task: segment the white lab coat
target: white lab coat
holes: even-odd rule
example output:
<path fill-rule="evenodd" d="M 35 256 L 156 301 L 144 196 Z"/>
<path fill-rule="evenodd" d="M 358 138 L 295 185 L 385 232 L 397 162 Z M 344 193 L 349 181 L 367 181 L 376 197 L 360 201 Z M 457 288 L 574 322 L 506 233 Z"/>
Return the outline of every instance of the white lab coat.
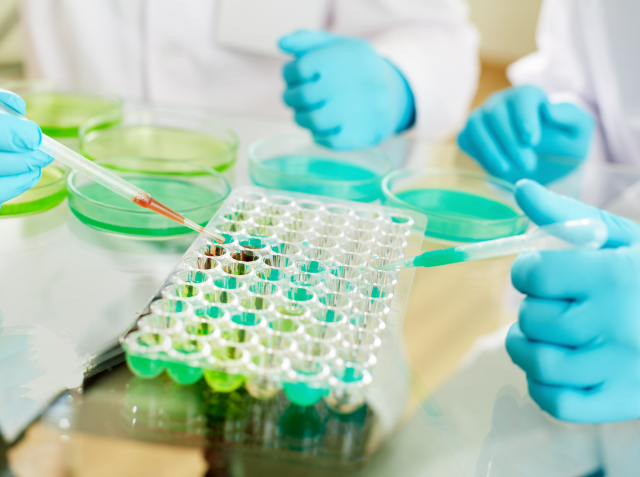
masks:
<path fill-rule="evenodd" d="M 28 77 L 106 88 L 127 98 L 161 104 L 173 104 L 290 117 L 291 113 L 281 102 L 284 85 L 280 75 L 284 57 L 254 53 L 220 44 L 217 35 L 221 0 L 22 0 L 26 45 L 26 71 Z M 477 33 L 467 19 L 467 10 L 463 0 L 293 0 L 321 3 L 318 26 L 339 34 L 360 36 L 369 39 L 380 53 L 392 60 L 405 75 L 415 94 L 417 110 L 416 128 L 427 138 L 438 139 L 448 135 L 463 121 L 474 94 L 478 77 Z M 252 0 L 259 7 L 268 1 L 278 10 L 278 16 L 290 21 L 291 0 Z M 247 8 L 247 21 L 256 22 Z"/>
<path fill-rule="evenodd" d="M 542 87 L 557 101 L 571 101 L 589 109 L 598 120 L 598 130 L 590 155 L 595 160 L 623 163 L 631 165 L 640 165 L 640 56 L 637 49 L 640 44 L 640 2 L 636 0 L 546 0 L 542 7 L 537 33 L 538 51 L 518 61 L 509 68 L 508 75 L 513 84 L 533 83 Z"/>

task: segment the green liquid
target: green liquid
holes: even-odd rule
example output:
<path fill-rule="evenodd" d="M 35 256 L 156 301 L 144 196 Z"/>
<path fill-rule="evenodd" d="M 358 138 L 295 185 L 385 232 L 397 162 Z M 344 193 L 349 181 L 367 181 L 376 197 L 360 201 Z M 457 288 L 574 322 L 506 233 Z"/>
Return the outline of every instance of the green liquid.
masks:
<path fill-rule="evenodd" d="M 73 212 L 80 220 L 88 225 L 104 230 L 127 234 L 151 236 L 168 236 L 194 233 L 191 230 L 153 212 L 146 210 L 96 183 L 90 182 L 78 189 L 84 196 L 100 204 L 92 203 L 81 197 L 70 195 L 70 206 Z M 216 203 L 224 198 L 216 192 L 186 181 L 157 177 L 125 177 L 128 181 L 149 193 L 156 199 L 173 209 L 179 211 L 199 208 L 195 213 L 185 212 L 185 216 L 204 226 L 220 206 Z M 110 209 L 101 204 L 120 208 Z M 203 204 L 211 204 L 204 208 Z"/>
<path fill-rule="evenodd" d="M 464 252 L 456 250 L 455 248 L 449 248 L 445 249 L 428 252 L 415 258 L 414 262 L 414 266 L 429 267 L 433 267 L 462 262 L 468 260 L 468 254 Z"/>
<path fill-rule="evenodd" d="M 236 160 L 236 150 L 233 144 L 220 138 L 196 131 L 158 126 L 123 126 L 91 131 L 87 134 L 82 146 L 83 153 L 94 160 L 118 157 L 128 157 L 182 160 L 194 162 L 222 171 L 230 167 Z"/>
<path fill-rule="evenodd" d="M 267 187 L 351 200 L 372 201 L 381 197 L 380 183 L 383 174 L 348 162 L 329 158 L 293 155 L 294 156 L 282 156 L 266 160 L 250 170 L 251 179 L 256 185 Z"/>
<path fill-rule="evenodd" d="M 30 93 L 23 96 L 27 106 L 26 117 L 35 122 L 41 127 L 43 133 L 52 137 L 74 137 L 78 135 L 78 129 L 85 121 L 96 116 L 113 111 L 115 114 L 119 109 L 119 105 L 116 101 L 91 95 L 71 94 L 59 92 L 55 93 L 49 92 L 47 93 Z"/>
<path fill-rule="evenodd" d="M 210 370 L 206 370 L 204 374 L 205 379 L 210 388 L 216 392 L 227 393 L 233 392 L 239 388 L 245 383 L 245 376 Z"/>
<path fill-rule="evenodd" d="M 284 392 L 291 402 L 296 405 L 302 407 L 307 407 L 312 406 L 319 402 L 327 393 L 327 391 L 323 389 L 312 388 L 303 383 L 284 383 Z"/>
<path fill-rule="evenodd" d="M 166 362 L 166 369 L 167 373 L 172 380 L 178 384 L 187 385 L 193 384 L 197 382 L 202 378 L 203 374 L 202 370 L 196 367 L 192 367 L 184 364 Z"/>
<path fill-rule="evenodd" d="M 517 221 L 518 212 L 510 206 L 492 199 L 478 195 L 459 191 L 443 189 L 417 189 L 401 192 L 396 194 L 398 198 L 427 215 L 429 220 L 425 235 L 436 238 L 454 241 L 474 241 L 485 240 L 520 234 L 526 229 L 527 221 Z M 497 221 L 508 221 L 508 223 L 498 225 L 490 223 Z M 482 223 L 477 221 L 485 221 L 489 223 Z"/>
<path fill-rule="evenodd" d="M 27 214 L 35 212 L 41 212 L 52 208 L 62 202 L 67 195 L 66 184 L 62 182 L 58 185 L 52 185 L 50 191 L 41 191 L 35 188 L 27 191 L 19 196 L 12 199 L 2 204 L 0 208 L 0 216 L 16 215 Z M 60 179 L 64 176 L 65 172 L 55 167 L 49 166 L 42 169 L 42 175 L 36 187 L 42 187 Z"/>
<path fill-rule="evenodd" d="M 154 360 L 152 359 L 134 356 L 126 353 L 126 361 L 129 368 L 133 374 L 141 378 L 149 379 L 159 376 L 165 369 L 164 363 L 159 360 Z"/>

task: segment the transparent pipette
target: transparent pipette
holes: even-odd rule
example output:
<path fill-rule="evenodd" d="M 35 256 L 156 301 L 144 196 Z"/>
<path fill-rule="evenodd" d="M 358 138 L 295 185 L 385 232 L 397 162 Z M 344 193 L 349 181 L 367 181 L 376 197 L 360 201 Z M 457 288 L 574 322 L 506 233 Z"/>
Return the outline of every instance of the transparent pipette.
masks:
<path fill-rule="evenodd" d="M 158 213 L 195 231 L 205 235 L 221 243 L 225 241 L 223 236 L 208 230 L 154 199 L 151 195 L 120 177 L 107 169 L 100 166 L 42 133 L 42 139 L 39 149 L 72 169 L 81 173 L 110 190 L 140 206 Z M 13 116 L 23 118 L 25 117 L 0 102 L 0 111 Z"/>
<path fill-rule="evenodd" d="M 592 218 L 551 224 L 534 228 L 525 234 L 470 244 L 439 250 L 427 252 L 421 255 L 404 259 L 379 268 L 383 272 L 421 266 L 426 267 L 432 267 L 487 258 L 517 254 L 528 251 L 581 248 L 600 249 L 608 239 L 608 232 L 604 222 Z"/>

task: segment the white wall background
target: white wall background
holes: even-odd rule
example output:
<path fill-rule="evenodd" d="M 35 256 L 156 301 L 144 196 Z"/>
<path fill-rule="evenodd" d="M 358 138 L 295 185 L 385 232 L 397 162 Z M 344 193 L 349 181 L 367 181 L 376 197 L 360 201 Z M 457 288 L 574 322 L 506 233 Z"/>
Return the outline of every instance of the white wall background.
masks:
<path fill-rule="evenodd" d="M 482 35 L 481 56 L 484 62 L 499 65 L 505 65 L 535 49 L 534 32 L 541 0 L 467 0 L 471 9 L 471 19 L 478 27 Z M 21 59 L 21 39 L 19 28 L 13 27 L 0 41 L 0 65 L 20 63 Z M 20 0 L 0 0 L 0 37 L 2 37 L 2 26 L 6 24 L 17 7 Z"/>

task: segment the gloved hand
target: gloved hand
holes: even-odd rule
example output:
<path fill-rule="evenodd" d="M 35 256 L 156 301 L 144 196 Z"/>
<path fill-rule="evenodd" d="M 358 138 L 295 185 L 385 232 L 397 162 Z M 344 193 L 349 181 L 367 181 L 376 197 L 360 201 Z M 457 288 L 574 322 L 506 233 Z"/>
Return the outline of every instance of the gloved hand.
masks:
<path fill-rule="evenodd" d="M 340 36 L 320 31 L 301 30 L 283 37 L 279 41 L 280 48 L 286 53 L 295 55 L 296 59 L 285 65 L 283 72 L 287 87 L 283 97 L 285 103 L 295 110 L 295 121 L 312 132 L 317 143 L 337 149 L 357 149 L 375 145 L 411 126 L 415 113 L 413 94 L 405 78 L 392 63 L 378 55 L 369 42 L 362 39 Z"/>
<path fill-rule="evenodd" d="M 553 193 L 531 180 L 522 180 L 516 186 L 516 200 L 521 209 L 538 225 L 590 217 L 600 218 L 609 230 L 609 239 L 602 250 L 574 250 L 538 252 L 523 254 L 517 258 L 512 267 L 512 281 L 517 290 L 527 295 L 520 308 L 519 321 L 509 331 L 506 346 L 512 360 L 526 372 L 531 397 L 547 412 L 562 420 L 583 423 L 602 423 L 640 419 L 640 246 L 634 245 L 640 241 L 640 224 Z"/>
<path fill-rule="evenodd" d="M 492 175 L 513 182 L 523 178 L 532 178 L 541 183 L 547 183 L 567 173 L 581 160 L 586 159 L 594 129 L 594 120 L 589 113 L 570 103 L 550 103 L 545 93 L 538 87 L 528 85 L 508 89 L 494 94 L 479 108 L 472 112 L 464 130 L 459 134 L 458 141 L 460 148 L 474 158 Z M 568 165 L 559 164 L 539 163 L 539 157 L 544 155 L 574 158 Z"/>
<path fill-rule="evenodd" d="M 5 202 L 19 195 L 36 185 L 41 176 L 41 169 L 53 161 L 52 157 L 38 150 L 42 138 L 40 128 L 33 122 L 23 118 L 19 118 L 5 113 L 0 110 L 0 205 Z M 19 96 L 14 93 L 0 89 L 0 102 L 24 116 L 26 109 L 26 104 Z"/>

